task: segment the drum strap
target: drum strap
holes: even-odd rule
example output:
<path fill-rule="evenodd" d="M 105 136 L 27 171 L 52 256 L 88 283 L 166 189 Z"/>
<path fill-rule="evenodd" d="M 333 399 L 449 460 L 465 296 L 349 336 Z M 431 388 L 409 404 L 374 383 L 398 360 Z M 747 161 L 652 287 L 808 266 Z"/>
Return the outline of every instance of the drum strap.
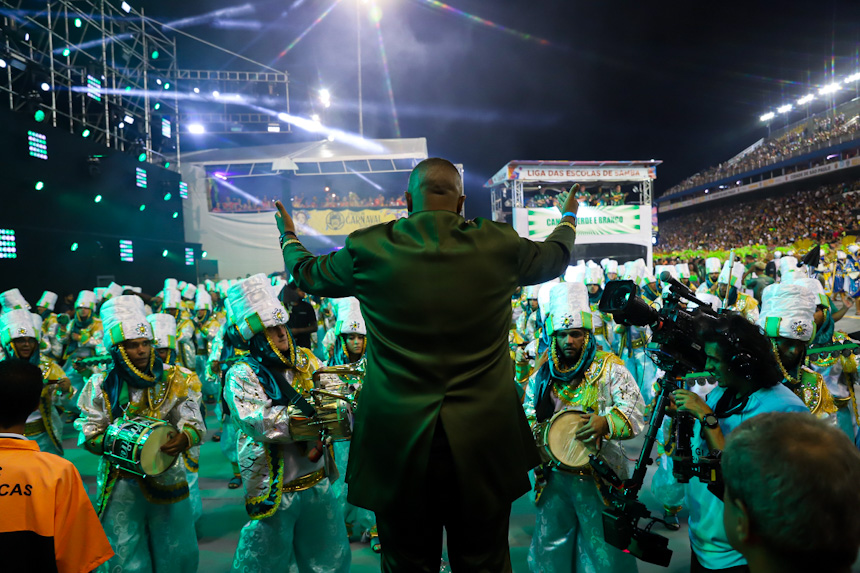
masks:
<path fill-rule="evenodd" d="M 281 372 L 271 369 L 270 371 L 279 387 L 283 396 L 289 404 L 295 406 L 305 416 L 309 418 L 314 416 L 316 412 L 314 408 L 310 405 L 300 393 L 296 391 Z"/>

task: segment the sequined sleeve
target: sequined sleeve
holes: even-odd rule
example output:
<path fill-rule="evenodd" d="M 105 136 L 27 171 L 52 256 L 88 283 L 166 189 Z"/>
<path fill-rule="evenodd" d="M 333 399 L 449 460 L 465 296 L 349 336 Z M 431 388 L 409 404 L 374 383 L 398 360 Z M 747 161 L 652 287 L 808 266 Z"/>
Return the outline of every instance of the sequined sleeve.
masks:
<path fill-rule="evenodd" d="M 102 386 L 105 376 L 103 372 L 90 377 L 81 392 L 77 403 L 81 414 L 74 424 L 75 428 L 80 432 L 79 439 L 79 445 L 84 445 L 89 450 L 95 453 L 99 453 L 102 435 L 110 424 L 110 418 L 109 407 L 105 402 Z M 93 447 L 94 442 L 98 442 L 97 447 Z"/>
<path fill-rule="evenodd" d="M 753 299 L 748 303 L 748 307 L 745 313 L 745 318 L 752 323 L 756 324 L 759 318 L 760 313 L 757 302 Z"/>
<path fill-rule="evenodd" d="M 239 429 L 256 441 L 269 442 L 292 442 L 289 432 L 289 417 L 287 406 L 273 405 L 271 399 L 267 396 L 256 375 L 248 365 L 240 362 L 231 367 L 226 376 L 225 397 L 231 411 L 232 419 Z"/>
<path fill-rule="evenodd" d="M 535 405 L 536 381 L 536 376 L 532 375 L 528 380 L 523 401 L 523 405 L 526 416 L 530 426 L 534 426 L 536 419 Z"/>
<path fill-rule="evenodd" d="M 197 445 L 201 442 L 206 430 L 200 407 L 202 399 L 201 384 L 196 374 L 192 372 L 184 371 L 185 376 L 178 374 L 172 384 L 183 383 L 186 387 L 173 389 L 180 397 L 169 414 L 170 419 L 176 427 L 188 434 L 192 446 Z"/>
<path fill-rule="evenodd" d="M 607 413 L 607 421 L 609 425 L 610 439 L 629 439 L 636 436 L 642 429 L 644 425 L 644 401 L 635 380 L 629 371 L 621 364 L 614 362 L 610 364 L 609 380 L 612 404 Z"/>
<path fill-rule="evenodd" d="M 101 324 L 97 324 L 90 327 L 90 336 L 85 342 L 81 342 L 80 345 L 82 347 L 88 347 L 95 348 L 100 346 L 102 342 L 103 338 L 103 330 Z"/>

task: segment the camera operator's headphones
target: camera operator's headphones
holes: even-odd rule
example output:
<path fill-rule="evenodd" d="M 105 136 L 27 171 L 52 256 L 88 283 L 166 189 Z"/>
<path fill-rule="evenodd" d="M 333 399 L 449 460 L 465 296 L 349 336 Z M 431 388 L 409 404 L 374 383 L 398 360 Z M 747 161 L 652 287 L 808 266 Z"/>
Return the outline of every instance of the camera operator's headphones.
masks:
<path fill-rule="evenodd" d="M 741 347 L 740 342 L 736 334 L 726 330 L 725 334 L 734 352 L 729 361 L 729 368 L 736 374 L 748 380 L 752 379 L 754 375 L 755 360 L 749 352 Z"/>

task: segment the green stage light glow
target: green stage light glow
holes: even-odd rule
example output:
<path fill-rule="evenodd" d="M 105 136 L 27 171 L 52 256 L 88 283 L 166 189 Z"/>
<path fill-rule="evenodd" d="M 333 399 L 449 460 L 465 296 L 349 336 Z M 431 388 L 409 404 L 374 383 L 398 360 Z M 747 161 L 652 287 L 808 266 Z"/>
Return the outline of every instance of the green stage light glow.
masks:
<path fill-rule="evenodd" d="M 82 26 L 82 20 L 79 18 L 75 18 L 74 20 L 74 24 L 75 28 L 81 28 Z"/>
<path fill-rule="evenodd" d="M 161 106 L 161 104 L 160 103 L 156 103 L 154 106 L 154 108 L 155 110 L 159 110 Z"/>
<path fill-rule="evenodd" d="M 169 192 L 164 195 L 164 199 L 165 201 L 169 201 L 170 200 L 172 196 L 170 192 Z"/>
<path fill-rule="evenodd" d="M 73 242 L 70 247 L 70 251 L 74 252 L 78 250 L 79 246 L 80 245 L 76 242 Z"/>
<path fill-rule="evenodd" d="M 43 189 L 44 189 L 44 182 L 40 181 L 37 181 L 35 185 L 35 190 L 40 191 Z"/>
<path fill-rule="evenodd" d="M 203 250 L 201 254 L 202 258 L 207 258 L 208 254 L 208 252 Z"/>
<path fill-rule="evenodd" d="M 152 59 L 154 60 L 158 59 L 160 55 L 158 51 L 159 50 L 153 50 L 151 54 Z"/>
<path fill-rule="evenodd" d="M 143 204 L 139 207 L 139 211 L 143 212 L 146 208 L 146 206 L 147 205 Z"/>
<path fill-rule="evenodd" d="M 174 212 L 171 217 L 175 219 L 178 218 L 179 213 L 178 212 Z"/>
<path fill-rule="evenodd" d="M 147 157 L 145 152 L 143 152 L 139 154 L 138 159 L 139 162 L 145 162 Z"/>
<path fill-rule="evenodd" d="M 166 249 L 162 251 L 162 257 L 167 257 L 168 255 L 168 250 Z"/>
<path fill-rule="evenodd" d="M 43 122 L 46 118 L 46 114 L 43 110 L 39 109 L 34 113 L 34 117 L 35 121 L 39 122 Z"/>
<path fill-rule="evenodd" d="M 88 138 L 91 133 L 92 132 L 88 129 L 85 129 L 81 134 L 83 138 Z"/>
<path fill-rule="evenodd" d="M 102 200 L 102 194 L 101 196 L 100 194 L 95 196 L 94 201 L 96 203 L 100 203 Z"/>

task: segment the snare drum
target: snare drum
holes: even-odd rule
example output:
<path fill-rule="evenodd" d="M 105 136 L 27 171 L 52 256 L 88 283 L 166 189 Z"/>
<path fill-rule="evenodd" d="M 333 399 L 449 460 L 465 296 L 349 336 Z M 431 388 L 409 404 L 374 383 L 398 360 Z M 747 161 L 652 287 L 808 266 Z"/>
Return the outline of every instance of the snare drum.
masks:
<path fill-rule="evenodd" d="M 346 441 L 351 439 L 353 419 L 349 404 L 345 400 L 331 396 L 315 395 L 314 402 L 316 414 L 313 418 L 304 417 L 295 410 L 291 409 L 289 424 L 290 434 L 294 441 L 315 441 L 321 439 L 323 433 L 333 441 Z M 299 415 L 293 415 L 293 410 Z"/>
<path fill-rule="evenodd" d="M 576 431 L 586 423 L 583 412 L 571 409 L 564 409 L 557 412 L 548 420 L 535 426 L 535 436 L 537 444 L 544 462 L 554 462 L 563 468 L 578 470 L 589 466 L 589 455 L 597 453 L 597 450 L 590 447 L 574 437 Z"/>
<path fill-rule="evenodd" d="M 104 455 L 116 466 L 128 472 L 143 476 L 157 476 L 168 470 L 174 463 L 178 457 L 164 453 L 159 449 L 179 432 L 176 428 L 164 421 L 145 417 L 121 418 L 107 428 L 104 440 Z"/>

